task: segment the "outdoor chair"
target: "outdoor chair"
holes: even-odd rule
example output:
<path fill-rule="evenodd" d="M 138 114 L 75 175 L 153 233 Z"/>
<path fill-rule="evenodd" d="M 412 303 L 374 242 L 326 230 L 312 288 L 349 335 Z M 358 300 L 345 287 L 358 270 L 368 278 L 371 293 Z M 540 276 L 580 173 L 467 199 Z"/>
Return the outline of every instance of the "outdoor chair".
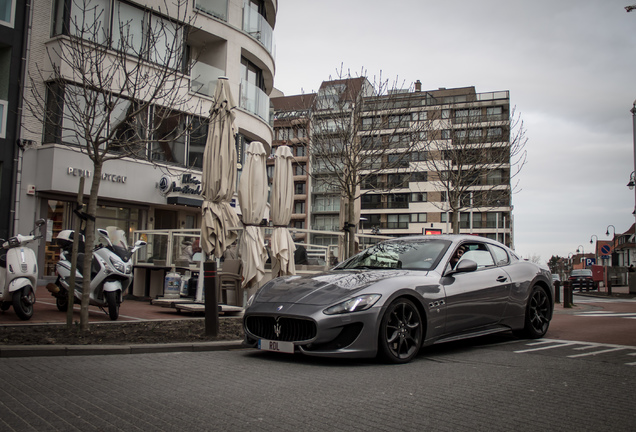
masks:
<path fill-rule="evenodd" d="M 242 265 L 240 259 L 230 259 L 224 261 L 220 272 L 219 273 L 219 279 L 217 296 L 219 300 L 219 303 L 227 304 L 227 292 L 225 291 L 231 290 L 235 291 L 236 301 L 236 306 L 242 306 L 243 300 L 242 275 L 241 277 Z"/>

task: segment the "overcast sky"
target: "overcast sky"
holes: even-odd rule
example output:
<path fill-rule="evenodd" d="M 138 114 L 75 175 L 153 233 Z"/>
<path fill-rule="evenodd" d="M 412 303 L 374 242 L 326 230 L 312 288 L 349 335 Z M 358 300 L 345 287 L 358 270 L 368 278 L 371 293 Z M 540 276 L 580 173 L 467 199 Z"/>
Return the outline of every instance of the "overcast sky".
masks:
<path fill-rule="evenodd" d="M 357 77 L 364 68 L 370 78 L 381 73 L 384 78 L 397 78 L 407 86 L 420 79 L 423 90 L 469 86 L 475 86 L 477 93 L 510 90 L 510 103 L 520 112 L 527 131 L 528 160 L 519 177 L 521 190 L 513 195 L 515 248 L 524 257 L 539 255 L 545 262 L 553 255 L 567 256 L 581 245 L 586 252 L 593 252 L 592 234 L 605 241 L 608 225 L 613 225 L 618 233 L 628 230 L 634 220 L 634 192 L 625 187 L 634 168 L 633 122 L 630 111 L 636 98 L 636 10 L 628 14 L 623 8 L 636 0 L 535 0 L 531 1 L 497 0 L 365 0 L 278 0 L 279 10 L 275 29 L 276 55 L 275 87 L 288 95 L 317 91 L 321 82 L 335 76 L 341 63 Z"/>

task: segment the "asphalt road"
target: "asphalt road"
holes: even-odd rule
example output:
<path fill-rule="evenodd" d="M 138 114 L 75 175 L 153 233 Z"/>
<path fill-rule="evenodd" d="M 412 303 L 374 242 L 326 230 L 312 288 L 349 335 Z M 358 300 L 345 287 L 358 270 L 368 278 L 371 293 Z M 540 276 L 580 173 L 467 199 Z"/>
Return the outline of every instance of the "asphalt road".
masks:
<path fill-rule="evenodd" d="M 379 364 L 373 361 L 339 361 L 245 350 L 237 350 L 208 353 L 170 353 L 100 356 L 12 358 L 0 359 L 0 367 L 4 374 L 0 388 L 0 431 L 86 430 L 167 431 L 182 430 L 349 431 L 353 430 L 420 431 L 635 431 L 636 371 L 636 348 L 600 352 L 609 348 L 592 344 L 565 344 L 561 341 L 520 341 L 506 335 L 465 342 L 448 344 L 426 349 L 411 364 L 395 366 Z"/>
<path fill-rule="evenodd" d="M 342 361 L 262 352 L 246 349 L 211 352 L 186 352 L 97 356 L 0 358 L 0 370 L 4 371 L 0 387 L 0 431 L 82 430 L 172 431 L 183 430 L 348 431 L 352 430 L 423 431 L 635 431 L 636 427 L 636 343 L 632 343 L 636 326 L 636 304 L 633 300 L 576 298 L 576 307 L 568 311 L 557 305 L 555 318 L 546 339 L 520 340 L 505 334 L 425 348 L 411 364 L 395 366 L 369 361 Z"/>

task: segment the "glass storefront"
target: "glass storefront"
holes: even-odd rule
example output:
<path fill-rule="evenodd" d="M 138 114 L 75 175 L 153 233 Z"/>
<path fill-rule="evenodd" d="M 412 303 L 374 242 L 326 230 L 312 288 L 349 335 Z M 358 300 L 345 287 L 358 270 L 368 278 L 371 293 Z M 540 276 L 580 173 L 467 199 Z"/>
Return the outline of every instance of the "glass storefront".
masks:
<path fill-rule="evenodd" d="M 48 200 L 47 229 L 45 252 L 44 276 L 55 276 L 55 265 L 59 259 L 60 249 L 55 240 L 60 231 L 67 229 L 73 229 L 74 223 L 74 215 L 72 211 L 76 203 L 64 201 L 54 200 Z M 96 226 L 98 228 L 116 227 L 127 233 L 127 241 L 130 246 L 133 242 L 133 231 L 145 228 L 146 210 L 135 208 L 99 205 L 97 209 Z"/>

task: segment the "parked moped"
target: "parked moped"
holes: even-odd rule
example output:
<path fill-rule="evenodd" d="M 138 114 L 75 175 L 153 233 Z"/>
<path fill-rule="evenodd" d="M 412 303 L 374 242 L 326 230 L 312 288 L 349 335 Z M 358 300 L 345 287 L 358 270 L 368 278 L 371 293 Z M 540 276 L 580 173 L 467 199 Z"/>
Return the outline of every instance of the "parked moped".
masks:
<path fill-rule="evenodd" d="M 123 294 L 130 285 L 133 279 L 132 262 L 132 257 L 135 252 L 146 245 L 146 241 L 138 240 L 131 249 L 127 245 L 124 231 L 119 229 L 112 232 L 112 242 L 108 230 L 98 229 L 99 236 L 106 241 L 107 245 L 101 244 L 97 245 L 92 253 L 91 274 L 89 297 L 89 304 L 98 307 L 108 314 L 111 320 L 117 320 L 119 315 L 119 307 L 123 300 Z M 66 311 L 68 307 L 68 294 L 71 272 L 71 259 L 72 247 L 75 236 L 73 230 L 62 230 L 55 241 L 62 247 L 60 259 L 56 265 L 56 272 L 58 277 L 55 283 L 48 283 L 47 288 L 56 299 L 57 308 L 61 311 Z M 84 253 L 78 253 L 74 292 L 75 303 L 81 304 L 83 288 L 83 272 Z M 79 235 L 78 238 L 83 245 L 83 236 Z"/>
<path fill-rule="evenodd" d="M 38 268 L 36 255 L 34 250 L 25 245 L 43 237 L 40 235 L 34 235 L 35 230 L 45 224 L 45 219 L 38 219 L 32 232 L 27 236 L 19 234 L 7 240 L 0 239 L 1 248 L 6 251 L 6 255 L 0 256 L 0 311 L 7 311 L 12 305 L 17 316 L 23 320 L 29 320 L 33 314 L 37 284 Z"/>

